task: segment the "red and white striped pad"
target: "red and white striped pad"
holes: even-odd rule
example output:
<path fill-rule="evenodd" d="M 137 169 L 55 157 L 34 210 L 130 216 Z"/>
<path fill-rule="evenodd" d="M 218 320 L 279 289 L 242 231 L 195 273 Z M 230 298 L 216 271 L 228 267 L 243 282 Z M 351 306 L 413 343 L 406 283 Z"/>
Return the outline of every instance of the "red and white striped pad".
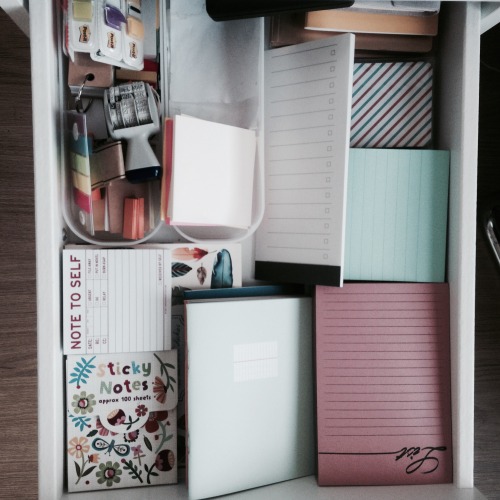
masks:
<path fill-rule="evenodd" d="M 432 93 L 433 71 L 430 62 L 412 62 L 355 63 L 354 68 L 350 147 L 361 148 L 408 148 L 429 147 L 432 137 Z"/>

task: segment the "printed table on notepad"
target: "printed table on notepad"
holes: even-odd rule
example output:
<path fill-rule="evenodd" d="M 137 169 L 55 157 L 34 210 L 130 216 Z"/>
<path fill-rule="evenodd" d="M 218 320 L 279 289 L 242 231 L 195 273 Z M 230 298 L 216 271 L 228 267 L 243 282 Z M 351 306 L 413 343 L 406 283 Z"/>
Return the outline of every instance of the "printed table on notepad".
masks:
<path fill-rule="evenodd" d="M 114 249 L 110 250 L 96 249 L 65 249 L 64 254 L 63 284 L 64 294 L 64 317 L 63 322 L 64 350 L 66 354 L 126 352 L 136 352 L 167 349 L 165 332 L 167 327 L 167 297 L 169 262 L 168 251 L 157 249 L 126 250 Z"/>
<path fill-rule="evenodd" d="M 108 330 L 108 282 L 107 251 L 86 251 L 85 267 L 86 277 L 86 311 L 87 315 L 86 320 L 86 341 L 88 353 L 104 353 L 108 352 L 109 331 Z"/>

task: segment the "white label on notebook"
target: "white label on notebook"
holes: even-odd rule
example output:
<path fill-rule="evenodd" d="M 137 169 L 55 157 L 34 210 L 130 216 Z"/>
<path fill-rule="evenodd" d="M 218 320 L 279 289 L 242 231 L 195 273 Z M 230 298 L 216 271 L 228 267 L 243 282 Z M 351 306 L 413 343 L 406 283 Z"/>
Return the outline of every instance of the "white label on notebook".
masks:
<path fill-rule="evenodd" d="M 273 378 L 278 377 L 278 344 L 275 340 L 274 342 L 261 342 L 257 343 L 234 345 L 233 350 L 234 382 L 241 382 L 260 379 Z"/>

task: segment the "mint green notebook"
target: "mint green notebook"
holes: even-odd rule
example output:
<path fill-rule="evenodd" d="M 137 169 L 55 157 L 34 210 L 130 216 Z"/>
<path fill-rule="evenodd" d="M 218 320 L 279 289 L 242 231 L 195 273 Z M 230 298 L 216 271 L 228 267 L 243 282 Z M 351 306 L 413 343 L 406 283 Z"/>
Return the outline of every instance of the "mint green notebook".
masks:
<path fill-rule="evenodd" d="M 449 174 L 449 151 L 400 149 L 350 149 L 349 159 L 344 279 L 350 280 L 428 282 L 442 282 L 445 278 Z"/>

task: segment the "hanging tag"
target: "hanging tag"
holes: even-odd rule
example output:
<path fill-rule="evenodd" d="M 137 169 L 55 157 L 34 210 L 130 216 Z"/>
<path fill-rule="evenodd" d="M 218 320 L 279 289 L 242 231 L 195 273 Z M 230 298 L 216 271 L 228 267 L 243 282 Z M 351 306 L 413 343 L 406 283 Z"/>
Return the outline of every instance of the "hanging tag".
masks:
<path fill-rule="evenodd" d="M 66 180 L 71 186 L 70 192 L 71 206 L 71 212 L 75 221 L 80 223 L 90 235 L 94 235 L 94 231 L 92 211 L 92 192 L 90 176 L 90 156 L 92 149 L 92 139 L 88 134 L 85 114 L 69 110 L 66 114 L 66 126 L 69 154 L 69 169 L 66 173 Z"/>
<path fill-rule="evenodd" d="M 68 69 L 68 84 L 73 95 L 78 95 L 83 81 L 85 86 L 82 93 L 83 95 L 94 96 L 102 96 L 105 89 L 112 85 L 114 80 L 114 69 L 111 65 L 99 63 L 92 60 L 89 54 L 81 53 L 74 53 L 74 61 L 69 60 Z"/>
<path fill-rule="evenodd" d="M 83 92 L 86 84 L 90 76 L 86 74 L 83 81 L 78 90 L 75 100 L 75 108 L 78 113 L 86 113 L 90 107 L 93 101 L 91 97 L 84 105 L 83 98 Z"/>

